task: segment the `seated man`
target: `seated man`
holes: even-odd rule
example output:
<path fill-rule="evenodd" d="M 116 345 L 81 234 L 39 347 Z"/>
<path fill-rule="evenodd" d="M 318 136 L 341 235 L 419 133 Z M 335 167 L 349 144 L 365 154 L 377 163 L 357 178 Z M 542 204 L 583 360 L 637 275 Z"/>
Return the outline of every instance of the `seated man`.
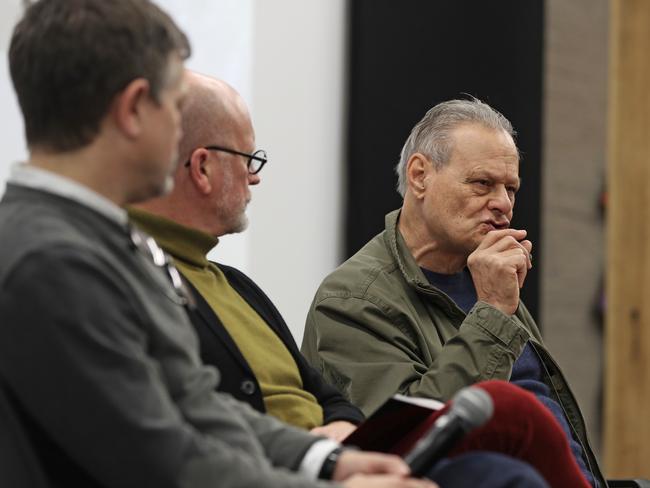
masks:
<path fill-rule="evenodd" d="M 519 299 L 519 291 L 531 266 L 531 245 L 524 230 L 510 228 L 516 194 L 519 188 L 519 156 L 510 122 L 489 106 L 475 99 L 444 102 L 431 109 L 412 131 L 405 144 L 397 168 L 399 190 L 404 199 L 403 208 L 386 215 L 386 229 L 325 279 L 315 296 L 307 318 L 302 350 L 309 361 L 366 413 L 375 409 L 386 397 L 396 392 L 446 400 L 462 387 L 488 379 L 506 379 L 534 393 L 562 425 L 581 469 L 592 484 L 606 486 L 586 436 L 584 421 L 563 374 L 545 347 L 535 322 Z"/>
<path fill-rule="evenodd" d="M 254 152 L 254 133 L 247 107 L 237 92 L 223 81 L 187 72 L 188 93 L 182 109 L 183 135 L 180 144 L 180 158 L 173 189 L 168 195 L 139 204 L 129 210 L 132 220 L 155 239 L 174 259 L 174 263 L 196 291 L 197 307 L 189 315 L 199 336 L 202 361 L 217 367 L 223 375 L 218 389 L 227 392 L 261 412 L 267 412 L 293 425 L 339 440 L 347 436 L 364 417 L 362 413 L 321 377 L 301 355 L 283 318 L 262 290 L 249 278 L 235 268 L 209 262 L 205 255 L 218 244 L 219 236 L 242 231 L 247 227 L 246 207 L 251 197 L 249 187 L 260 182 L 259 172 L 266 161 L 264 151 Z M 209 144 L 221 144 L 219 150 Z"/>
<path fill-rule="evenodd" d="M 230 393 L 260 411 L 269 413 L 289 423 L 339 440 L 346 436 L 363 418 L 361 412 L 324 381 L 320 375 L 308 365 L 298 350 L 282 317 L 264 293 L 246 276 L 234 268 L 210 262 L 206 255 L 217 244 L 219 236 L 244 230 L 247 225 L 246 208 L 251 196 L 249 186 L 260 183 L 259 173 L 266 161 L 263 151 L 254 152 L 254 131 L 246 105 L 237 92 L 222 81 L 190 72 L 187 74 L 188 92 L 182 109 L 183 131 L 174 188 L 169 194 L 130 207 L 131 218 L 145 231 L 154 237 L 173 258 L 176 265 L 196 293 L 197 306 L 190 316 L 200 339 L 200 351 L 204 362 L 218 367 L 223 376 L 217 389 Z M 562 450 L 558 447 L 551 456 L 545 450 L 540 458 L 529 439 L 547 446 L 551 442 L 546 431 L 554 431 L 555 420 L 541 414 L 534 423 L 522 418 L 520 425 L 529 425 L 525 436 L 512 437 L 507 427 L 498 444 L 517 447 L 506 451 L 544 469 L 539 459 L 553 460 L 555 480 L 575 480 L 564 485 L 581 486 L 579 469 L 559 458 Z M 538 410 L 537 405 L 515 391 L 501 390 L 502 395 L 530 407 L 526 414 L 530 417 Z M 489 451 L 489 443 L 480 435 L 478 443 L 471 440 L 465 447 Z M 483 483 L 500 484 L 506 469 L 487 478 L 482 471 Z M 501 462 L 483 453 L 475 457 L 476 462 L 504 466 Z M 502 429 L 505 422 L 499 421 L 485 429 L 489 439 Z M 519 412 L 499 412 L 509 418 L 518 418 Z M 568 445 L 558 425 L 558 434 L 568 453 Z"/>

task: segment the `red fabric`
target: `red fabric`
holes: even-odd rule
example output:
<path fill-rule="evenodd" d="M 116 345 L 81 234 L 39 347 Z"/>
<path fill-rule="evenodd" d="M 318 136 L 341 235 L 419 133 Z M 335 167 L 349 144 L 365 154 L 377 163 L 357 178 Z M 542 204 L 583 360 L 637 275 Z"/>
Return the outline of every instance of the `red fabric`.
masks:
<path fill-rule="evenodd" d="M 552 488 L 592 488 L 584 477 L 571 451 L 563 430 L 552 414 L 533 394 L 505 381 L 491 380 L 476 385 L 490 394 L 494 404 L 494 415 L 484 426 L 473 431 L 460 442 L 450 453 L 450 457 L 472 451 L 482 450 L 502 453 L 526 462 L 535 468 Z M 446 409 L 433 413 L 426 423 L 430 426 Z M 421 436 L 421 431 L 415 439 Z"/>

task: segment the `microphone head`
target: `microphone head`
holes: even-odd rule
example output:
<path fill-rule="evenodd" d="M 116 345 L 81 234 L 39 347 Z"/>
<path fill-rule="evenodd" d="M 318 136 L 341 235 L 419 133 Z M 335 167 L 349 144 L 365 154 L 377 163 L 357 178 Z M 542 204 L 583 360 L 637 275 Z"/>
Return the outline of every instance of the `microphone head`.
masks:
<path fill-rule="evenodd" d="M 467 431 L 481 426 L 487 422 L 493 415 L 494 407 L 493 401 L 490 395 L 484 390 L 475 386 L 471 386 L 462 389 L 455 394 L 451 402 L 451 412 L 460 418 Z"/>

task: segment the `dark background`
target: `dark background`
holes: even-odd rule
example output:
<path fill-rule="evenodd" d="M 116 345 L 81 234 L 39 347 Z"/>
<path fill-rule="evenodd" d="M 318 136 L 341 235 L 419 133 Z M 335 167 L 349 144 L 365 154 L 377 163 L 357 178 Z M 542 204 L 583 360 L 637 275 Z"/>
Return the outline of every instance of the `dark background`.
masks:
<path fill-rule="evenodd" d="M 539 269 L 542 261 L 540 233 L 542 114 L 544 0 L 503 0 L 483 1 L 457 0 L 351 0 L 349 4 L 349 62 L 347 156 L 347 204 L 345 258 L 350 256 L 384 228 L 384 214 L 401 206 L 401 198 L 395 190 L 396 178 L 394 171 L 401 148 L 412 128 L 432 106 L 442 101 L 470 94 L 490 104 L 510 120 L 518 134 L 516 141 L 522 155 L 520 170 L 523 185 L 517 196 L 513 226 L 526 229 L 534 246 L 535 266 L 528 276 L 521 296 L 534 317 L 538 318 L 539 298 Z"/>

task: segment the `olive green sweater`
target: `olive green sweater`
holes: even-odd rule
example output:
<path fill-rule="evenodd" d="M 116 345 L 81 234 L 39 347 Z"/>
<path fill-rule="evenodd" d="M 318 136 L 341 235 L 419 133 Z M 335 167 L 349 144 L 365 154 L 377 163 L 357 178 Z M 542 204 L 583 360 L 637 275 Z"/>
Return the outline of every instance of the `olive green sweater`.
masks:
<path fill-rule="evenodd" d="M 170 220 L 135 209 L 129 209 L 130 216 L 144 231 L 152 235 L 164 250 L 174 258 L 174 264 L 199 292 L 217 315 L 243 355 L 256 377 L 261 389 L 266 409 L 268 413 L 290 424 L 307 429 L 323 425 L 323 410 L 313 395 L 304 389 L 300 373 L 292 356 L 280 339 L 251 306 L 232 288 L 221 270 L 207 259 L 207 253 L 218 244 L 218 239 L 202 232 L 181 225 Z"/>

